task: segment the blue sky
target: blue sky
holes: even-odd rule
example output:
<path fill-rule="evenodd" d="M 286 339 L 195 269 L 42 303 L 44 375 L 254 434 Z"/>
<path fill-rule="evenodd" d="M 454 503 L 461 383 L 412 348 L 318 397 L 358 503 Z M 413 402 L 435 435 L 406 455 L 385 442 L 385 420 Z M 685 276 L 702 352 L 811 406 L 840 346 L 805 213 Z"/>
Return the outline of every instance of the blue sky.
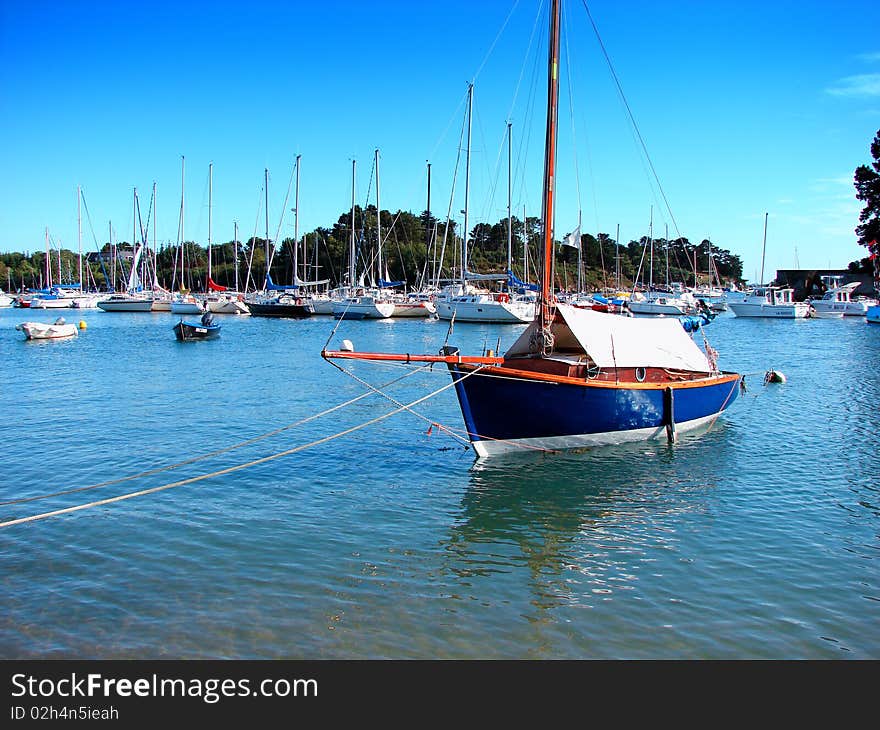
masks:
<path fill-rule="evenodd" d="M 295 157 L 302 154 L 299 231 L 330 224 L 351 205 L 351 160 L 357 160 L 357 202 L 375 204 L 375 184 L 368 189 L 375 148 L 381 149 L 381 207 L 421 212 L 426 205 L 426 161 L 432 162 L 432 213 L 462 219 L 464 174 L 460 169 L 451 198 L 467 82 L 475 80 L 470 222 L 496 221 L 507 214 L 506 122 L 514 126 L 513 210 L 539 216 L 543 133 L 547 3 L 539 0 L 421 3 L 380 0 L 373 2 L 154 2 L 149 5 L 98 1 L 0 0 L 0 137 L 3 147 L 0 186 L 0 251 L 42 250 L 46 226 L 54 243 L 77 249 L 76 186 L 82 185 L 97 240 L 104 243 L 111 220 L 118 240 L 132 239 L 132 189 L 136 187 L 145 213 L 154 181 L 158 188 L 158 242 L 176 243 L 181 191 L 181 154 L 186 158 L 185 238 L 206 243 L 208 230 L 208 164 L 213 162 L 213 241 L 231 240 L 235 220 L 243 240 L 266 229 L 261 209 L 264 169 L 269 168 L 270 235 L 293 235 L 292 195 L 285 205 Z M 594 0 L 588 4 L 645 144 L 669 209 L 643 156 L 580 0 L 564 2 L 563 90 L 560 113 L 558 237 L 575 227 L 580 213 L 584 232 L 619 232 L 623 242 L 647 234 L 652 216 L 654 234 L 712 240 L 743 257 L 746 279 L 760 276 L 764 212 L 769 213 L 765 280 L 778 268 L 841 267 L 864 254 L 853 233 L 861 206 L 853 194 L 852 171 L 870 160 L 869 145 L 880 124 L 880 5 L 872 2 L 654 2 Z M 87 221 L 83 225 L 83 250 L 96 247 Z"/>

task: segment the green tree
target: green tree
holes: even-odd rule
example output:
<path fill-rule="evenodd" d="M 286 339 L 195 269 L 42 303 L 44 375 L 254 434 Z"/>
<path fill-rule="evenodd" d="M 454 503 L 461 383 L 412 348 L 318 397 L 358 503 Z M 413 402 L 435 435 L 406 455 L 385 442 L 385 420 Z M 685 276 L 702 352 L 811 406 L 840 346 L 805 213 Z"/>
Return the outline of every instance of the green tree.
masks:
<path fill-rule="evenodd" d="M 879 129 L 870 146 L 870 151 L 874 161 L 869 165 L 861 165 L 855 169 L 854 180 L 857 199 L 866 203 L 859 216 L 860 225 L 855 228 L 859 244 L 867 247 L 869 251 L 869 258 L 873 259 L 875 279 L 880 280 L 880 131 Z"/>

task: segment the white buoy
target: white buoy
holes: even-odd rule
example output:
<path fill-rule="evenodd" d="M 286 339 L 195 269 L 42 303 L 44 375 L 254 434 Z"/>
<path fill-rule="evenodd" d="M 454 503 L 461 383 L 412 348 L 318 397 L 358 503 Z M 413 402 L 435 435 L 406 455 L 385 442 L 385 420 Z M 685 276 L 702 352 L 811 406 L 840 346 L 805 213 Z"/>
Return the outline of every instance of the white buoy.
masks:
<path fill-rule="evenodd" d="M 352 342 L 345 338 L 342 342 L 341 350 L 347 352 L 354 352 L 354 347 Z"/>

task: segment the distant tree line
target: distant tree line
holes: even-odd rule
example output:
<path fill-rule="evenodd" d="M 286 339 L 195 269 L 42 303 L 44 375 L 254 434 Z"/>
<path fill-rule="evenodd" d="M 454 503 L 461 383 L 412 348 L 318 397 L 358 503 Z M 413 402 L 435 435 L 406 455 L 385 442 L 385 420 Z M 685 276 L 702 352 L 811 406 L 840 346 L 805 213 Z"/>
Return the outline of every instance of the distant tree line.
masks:
<path fill-rule="evenodd" d="M 378 220 L 376 206 L 355 207 L 353 225 L 351 210 L 344 213 L 329 227 L 318 227 L 302 236 L 296 256 L 292 237 L 268 246 L 265 238 L 253 237 L 243 241 L 212 244 L 210 254 L 211 279 L 219 285 L 252 290 L 264 287 L 268 252 L 271 278 L 278 285 L 294 282 L 294 259 L 300 281 L 329 279 L 331 286 L 347 283 L 353 239 L 357 277 L 370 282 L 379 278 L 404 281 L 410 286 L 432 282 L 437 272 L 443 280 L 458 279 L 461 267 L 461 246 L 457 223 L 442 221 L 429 214 L 382 210 Z M 631 288 L 633 283 L 661 285 L 671 282 L 743 281 L 741 257 L 706 240 L 694 244 L 686 238 L 652 240 L 645 236 L 618 246 L 613 237 L 606 233 L 580 235 L 583 284 L 586 289 Z M 470 230 L 467 270 L 476 273 L 505 273 L 510 239 L 513 272 L 521 278 L 536 282 L 541 242 L 541 221 L 538 217 L 512 218 L 509 235 L 506 217 L 493 224 L 479 223 Z M 208 276 L 208 249 L 190 240 L 180 246 L 167 244 L 147 253 L 150 276 L 167 289 L 205 290 Z M 83 257 L 84 287 L 124 289 L 130 272 L 133 245 L 124 241 L 112 246 L 104 242 L 100 251 Z M 46 253 L 36 252 L 29 256 L 21 253 L 0 254 L 0 285 L 11 290 L 42 287 L 46 281 Z M 578 248 L 557 243 L 555 250 L 556 286 L 574 290 L 578 280 Z M 49 253 L 52 282 L 77 282 L 79 265 L 77 253 L 66 249 Z M 378 268 L 378 221 L 382 224 L 382 272 Z"/>

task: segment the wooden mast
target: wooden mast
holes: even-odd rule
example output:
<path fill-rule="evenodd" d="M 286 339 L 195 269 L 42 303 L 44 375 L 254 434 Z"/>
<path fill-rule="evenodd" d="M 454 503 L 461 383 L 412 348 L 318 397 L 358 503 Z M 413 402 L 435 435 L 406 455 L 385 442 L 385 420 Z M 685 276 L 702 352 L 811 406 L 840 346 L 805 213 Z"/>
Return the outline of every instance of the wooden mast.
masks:
<path fill-rule="evenodd" d="M 296 181 L 295 186 L 294 221 L 293 265 L 293 285 L 299 285 L 297 280 L 298 274 L 299 236 L 298 231 L 299 195 L 300 162 L 301 155 L 297 153 L 295 164 Z M 304 278 L 309 278 L 304 269 Z M 304 261 L 305 259 L 305 250 L 304 252 Z"/>
<path fill-rule="evenodd" d="M 266 275 L 264 289 L 268 294 L 269 289 L 270 267 L 271 260 L 270 253 L 269 224 L 268 199 L 268 167 L 264 171 L 265 219 L 265 231 L 266 235 L 265 245 Z"/>
<path fill-rule="evenodd" d="M 352 194 L 351 217 L 350 255 L 349 258 L 349 286 L 354 287 L 356 283 L 355 279 L 356 275 L 356 265 L 355 226 L 355 207 L 356 203 L 355 199 L 356 177 L 356 160 L 352 159 Z"/>
<path fill-rule="evenodd" d="M 212 192 L 213 170 L 213 162 L 209 163 L 209 205 L 208 232 L 207 255 L 207 275 L 208 281 L 212 281 Z M 207 294 L 209 289 L 207 280 L 204 289 Z"/>
<path fill-rule="evenodd" d="M 470 176 L 471 140 L 472 126 L 473 88 L 473 82 L 468 85 L 468 123 L 466 157 L 465 190 L 465 199 L 463 212 L 464 218 L 464 226 L 462 234 L 461 269 L 462 294 L 467 293 L 468 252 L 467 247 L 469 231 L 469 198 Z"/>
<path fill-rule="evenodd" d="M 377 269 L 378 273 L 377 280 L 377 284 L 383 280 L 383 264 L 382 247 L 381 216 L 380 191 L 379 168 L 379 149 L 375 149 L 375 157 L 376 191 L 377 223 Z"/>
<path fill-rule="evenodd" d="M 512 123 L 508 121 L 507 126 L 508 158 L 507 213 L 508 213 L 507 228 L 507 264 L 508 278 L 512 273 L 512 211 L 511 207 L 512 187 Z M 510 277 L 507 281 L 510 282 Z"/>
<path fill-rule="evenodd" d="M 764 285 L 764 266 L 766 249 L 767 227 L 767 222 L 769 214 L 765 212 L 764 230 L 762 252 L 761 275 L 759 283 L 760 287 Z"/>
<path fill-rule="evenodd" d="M 545 349 L 552 348 L 550 329 L 554 314 L 553 274 L 555 193 L 556 148 L 559 90 L 560 0 L 552 0 L 550 16 L 550 34 L 548 66 L 548 95 L 542 211 L 543 217 L 543 263 L 540 308 L 540 319 Z"/>
<path fill-rule="evenodd" d="M 81 213 L 81 186 L 77 186 L 77 209 L 78 231 L 78 267 L 79 285 L 80 293 L 83 294 L 83 276 L 82 253 L 82 236 Z"/>

